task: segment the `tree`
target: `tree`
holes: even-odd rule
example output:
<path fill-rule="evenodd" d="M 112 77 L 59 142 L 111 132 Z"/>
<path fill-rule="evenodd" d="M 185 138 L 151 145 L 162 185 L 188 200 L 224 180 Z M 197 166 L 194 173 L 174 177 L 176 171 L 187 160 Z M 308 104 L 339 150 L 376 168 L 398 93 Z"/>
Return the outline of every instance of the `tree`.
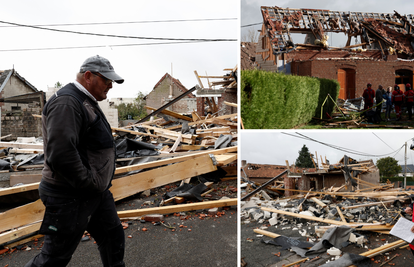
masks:
<path fill-rule="evenodd" d="M 253 29 L 249 29 L 248 32 L 243 35 L 242 40 L 243 42 L 247 42 L 256 43 L 258 42 L 259 35 L 258 31 Z"/>
<path fill-rule="evenodd" d="M 309 168 L 310 168 L 314 167 L 313 162 L 310 156 L 309 149 L 305 146 L 307 145 L 303 145 L 302 149 L 299 151 L 299 155 L 295 163 L 296 167 Z"/>
<path fill-rule="evenodd" d="M 139 92 L 136 99 L 135 98 L 134 103 L 122 103 L 116 106 L 118 110 L 118 118 L 120 121 L 123 120 L 130 120 L 132 119 L 137 120 L 142 118 L 146 116 L 145 104 L 144 95 L 142 92 Z"/>
<path fill-rule="evenodd" d="M 398 163 L 398 161 L 391 157 L 384 157 L 386 158 L 381 158 L 377 161 L 376 165 L 378 168 L 380 172 L 380 176 L 385 177 L 393 177 L 398 175 L 398 173 L 400 173 L 402 169 L 401 167 Z"/>
<path fill-rule="evenodd" d="M 54 87 L 57 88 L 61 88 L 62 86 L 62 85 L 59 81 L 57 82 L 56 82 Z"/>

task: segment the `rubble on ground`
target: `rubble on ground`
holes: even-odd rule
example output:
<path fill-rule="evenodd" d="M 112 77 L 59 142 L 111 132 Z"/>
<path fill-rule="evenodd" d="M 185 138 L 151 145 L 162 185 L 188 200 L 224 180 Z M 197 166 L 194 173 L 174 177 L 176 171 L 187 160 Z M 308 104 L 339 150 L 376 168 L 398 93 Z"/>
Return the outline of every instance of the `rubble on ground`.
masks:
<path fill-rule="evenodd" d="M 344 158 L 338 164 L 323 164 L 322 168 L 317 169 L 312 173 L 323 172 L 327 176 L 329 171 L 339 170 L 343 171 L 344 181 L 343 186 L 308 190 L 288 189 L 286 179 L 289 179 L 289 175 L 282 178 L 286 171 L 281 173 L 266 186 L 254 184 L 244 175 L 244 183 L 241 188 L 241 200 L 240 221 L 246 228 L 250 225 L 259 225 L 254 231 L 262 244 L 271 244 L 281 247 L 280 251 L 289 250 L 298 260 L 283 261 L 284 266 L 290 266 L 301 263 L 305 266 L 348 266 L 356 263 L 356 259 L 362 262 L 370 261 L 383 262 L 374 257 L 396 248 L 406 246 L 407 242 L 400 240 L 388 243 L 383 236 L 387 236 L 399 218 L 406 216 L 411 221 L 411 217 L 404 212 L 405 207 L 414 197 L 414 191 L 400 188 L 394 188 L 394 184 L 373 184 L 358 178 L 354 177 L 356 170 L 369 172 L 370 177 L 375 171 L 371 165 Z M 277 191 L 296 192 L 291 194 L 270 197 L 268 193 L 275 186 L 271 183 L 278 184 Z M 383 241 L 381 246 L 369 240 L 374 239 Z M 359 252 L 355 254 L 344 252 L 344 248 Z M 291 177 L 295 177 L 294 169 L 289 168 Z M 355 182 L 345 181 L 347 176 Z M 244 258 L 244 262 L 248 264 L 248 259 Z M 251 243 L 253 239 L 245 241 Z"/>
<path fill-rule="evenodd" d="M 150 198 L 157 196 L 155 201 L 149 201 L 143 209 L 119 211 L 118 213 L 122 221 L 140 220 L 156 220 L 160 215 L 177 214 L 185 220 L 191 217 L 189 213 L 199 212 L 196 218 L 219 218 L 229 206 L 237 206 L 237 113 L 220 116 L 210 114 L 206 117 L 195 114 L 184 120 L 181 115 L 171 112 L 167 114 L 160 114 L 158 118 L 121 128 L 112 128 L 115 143 L 117 147 L 117 166 L 110 190 L 114 196 L 115 201 L 126 200 L 137 197 Z M 0 166 L 4 166 L 0 173 L 1 178 L 0 201 L 2 208 L 0 214 L 0 246 L 9 249 L 4 252 L 9 253 L 15 247 L 41 237 L 35 233 L 39 230 L 44 211 L 44 207 L 38 196 L 37 190 L 41 177 L 41 170 L 43 166 L 43 145 L 40 139 L 24 139 L 24 142 L 1 142 L 0 147 L 4 148 L 1 152 Z M 159 221 L 168 226 L 168 218 L 165 217 Z M 186 188 L 178 193 L 173 190 L 180 188 Z M 227 103 L 234 106 L 234 103 Z"/>

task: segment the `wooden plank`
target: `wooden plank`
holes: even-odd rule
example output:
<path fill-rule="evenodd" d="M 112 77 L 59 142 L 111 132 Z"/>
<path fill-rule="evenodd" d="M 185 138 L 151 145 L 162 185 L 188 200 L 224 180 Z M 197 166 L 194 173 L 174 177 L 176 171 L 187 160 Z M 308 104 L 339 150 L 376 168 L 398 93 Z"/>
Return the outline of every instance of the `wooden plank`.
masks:
<path fill-rule="evenodd" d="M 347 223 L 347 222 L 339 207 L 340 206 L 336 206 L 336 208 L 340 216 L 342 221 L 345 223 Z"/>
<path fill-rule="evenodd" d="M 195 210 L 207 209 L 217 207 L 232 206 L 237 205 L 237 198 L 230 199 L 225 199 L 213 201 L 209 201 L 193 203 L 188 204 L 176 205 L 160 207 L 141 209 L 132 210 L 124 211 L 118 211 L 118 215 L 120 219 L 124 218 L 137 217 L 148 214 L 167 214 Z"/>
<path fill-rule="evenodd" d="M 43 150 L 43 144 L 37 144 L 25 143 L 7 142 L 0 142 L 0 147 L 9 147 L 25 149 L 36 149 Z"/>
<path fill-rule="evenodd" d="M 41 222 L 37 222 L 37 223 L 19 228 L 0 234 L 0 244 L 4 244 L 4 243 L 12 241 L 25 236 L 39 230 L 41 225 Z"/>
<path fill-rule="evenodd" d="M 192 118 L 188 117 L 172 111 L 165 109 L 161 111 L 161 113 L 180 119 L 188 121 L 192 121 Z M 157 109 L 152 107 L 146 106 L 143 107 L 150 110 L 157 110 Z"/>
<path fill-rule="evenodd" d="M 141 169 L 157 167 L 173 163 L 184 161 L 190 159 L 194 159 L 201 156 L 211 154 L 215 155 L 227 153 L 232 152 L 237 152 L 237 146 L 233 147 L 226 148 L 213 150 L 211 150 L 203 151 L 192 154 L 179 157 L 170 158 L 156 161 L 139 164 L 135 165 L 120 167 L 115 170 L 115 174 L 119 174 Z"/>
<path fill-rule="evenodd" d="M 0 214 L 0 232 L 8 230 L 26 225 L 43 219 L 44 211 L 45 208 L 43 204 L 40 199 L 36 201 L 16 208 L 14 208 L 6 211 Z"/>
<path fill-rule="evenodd" d="M 225 115 L 212 118 L 189 123 L 188 125 L 191 126 L 206 123 L 213 123 L 213 119 L 215 118 L 224 119 L 236 117 L 238 116 L 237 113 L 232 114 L 226 115 Z M 181 125 L 176 125 L 178 126 L 174 126 L 167 128 L 169 130 L 181 128 Z"/>
<path fill-rule="evenodd" d="M 217 170 L 217 167 L 213 165 L 211 158 L 207 155 L 203 155 L 203 156 L 192 159 L 186 161 L 163 167 L 116 179 L 112 183 L 113 185 L 110 189 L 113 194 L 116 201 L 135 194 L 142 191 L 182 180 L 202 174 Z"/>
<path fill-rule="evenodd" d="M 38 235 L 32 236 L 15 242 L 8 244 L 4 247 L 6 247 L 10 249 L 20 245 L 25 244 L 36 239 L 41 238 L 45 235 L 38 234 L 40 235 Z"/>
<path fill-rule="evenodd" d="M 385 230 L 389 230 L 394 226 L 390 225 L 391 226 L 383 225 L 378 225 L 359 223 L 345 223 L 341 221 L 339 221 L 327 219 L 306 215 L 294 213 L 270 208 L 262 207 L 262 210 L 276 213 L 286 215 L 309 220 L 322 222 L 324 223 L 336 225 L 345 225 L 350 227 L 355 228 L 360 231 L 369 230 L 367 231 Z"/>
<path fill-rule="evenodd" d="M 238 107 L 237 103 L 232 103 L 225 101 L 222 102 L 227 105 L 232 107 L 236 107 L 237 108 Z"/>
<path fill-rule="evenodd" d="M 140 132 L 131 130 L 129 130 L 121 128 L 111 127 L 112 131 L 116 131 L 125 132 L 136 135 L 150 136 L 151 137 L 158 138 L 158 136 L 156 135 L 145 133 Z"/>
<path fill-rule="evenodd" d="M 6 188 L 0 189 L 0 196 L 9 195 L 17 193 L 29 191 L 38 189 L 39 183 L 33 183 L 31 184 L 23 185 L 10 188 Z"/>
<path fill-rule="evenodd" d="M 152 130 L 153 130 L 157 136 L 158 137 L 163 137 L 175 140 L 181 135 L 182 139 L 182 142 L 189 144 L 194 144 L 197 135 L 187 134 L 182 134 L 178 132 L 173 131 L 156 127 L 145 125 L 141 126 Z"/>
<path fill-rule="evenodd" d="M 312 197 L 311 200 L 312 200 L 317 204 L 323 208 L 326 208 L 327 206 L 327 205 L 315 197 Z"/>
<path fill-rule="evenodd" d="M 13 186 L 20 183 L 27 184 L 36 183 L 41 181 L 42 175 L 41 173 L 35 174 L 26 174 L 18 173 L 14 173 L 10 175 L 10 186 Z"/>
<path fill-rule="evenodd" d="M 233 162 L 233 161 L 237 160 L 237 153 L 230 153 L 232 154 L 216 155 L 215 156 L 218 163 L 218 166 L 223 166 Z"/>

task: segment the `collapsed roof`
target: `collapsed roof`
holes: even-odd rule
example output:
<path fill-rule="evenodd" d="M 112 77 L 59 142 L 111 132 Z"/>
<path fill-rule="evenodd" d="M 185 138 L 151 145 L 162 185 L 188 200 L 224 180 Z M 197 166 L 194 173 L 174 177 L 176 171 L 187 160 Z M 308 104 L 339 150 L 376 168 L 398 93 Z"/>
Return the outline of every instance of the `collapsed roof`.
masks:
<path fill-rule="evenodd" d="M 310 9 L 295 9 L 275 7 L 268 7 L 262 6 L 261 8 L 266 35 L 270 38 L 272 45 L 274 54 L 286 53 L 298 48 L 305 49 L 349 49 L 357 47 L 376 49 L 381 50 L 383 55 L 397 53 L 398 56 L 404 58 L 411 58 L 414 53 L 413 42 L 414 44 L 413 25 L 414 15 L 400 15 L 397 11 L 393 14 L 389 13 L 378 13 L 350 12 Z M 327 32 L 344 33 L 349 37 L 345 47 L 340 48 L 336 47 L 329 47 Z M 292 38 L 291 33 L 299 33 L 308 34 L 307 42 L 304 44 L 294 44 Z M 360 37 L 360 44 L 350 45 L 352 37 Z"/>

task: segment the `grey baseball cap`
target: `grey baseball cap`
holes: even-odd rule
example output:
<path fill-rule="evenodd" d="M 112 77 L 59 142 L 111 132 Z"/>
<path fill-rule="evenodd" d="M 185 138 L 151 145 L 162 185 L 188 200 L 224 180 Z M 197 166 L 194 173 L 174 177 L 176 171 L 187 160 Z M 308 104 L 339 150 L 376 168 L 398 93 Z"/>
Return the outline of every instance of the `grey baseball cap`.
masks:
<path fill-rule="evenodd" d="M 123 83 L 124 79 L 120 77 L 117 73 L 115 73 L 114 69 L 110 63 L 106 58 L 101 57 L 98 55 L 96 55 L 85 60 L 82 65 L 80 69 L 81 74 L 82 73 L 87 71 L 100 73 L 101 75 L 110 80 L 112 80 L 119 84 Z"/>

